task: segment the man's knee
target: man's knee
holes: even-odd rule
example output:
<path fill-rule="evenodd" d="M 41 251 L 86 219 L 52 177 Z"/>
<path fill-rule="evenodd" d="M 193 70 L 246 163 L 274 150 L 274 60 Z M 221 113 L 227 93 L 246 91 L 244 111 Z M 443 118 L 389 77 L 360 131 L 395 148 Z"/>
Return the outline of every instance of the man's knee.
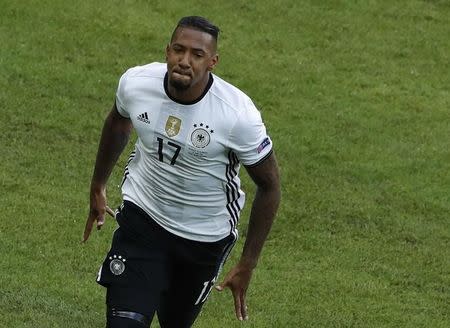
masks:
<path fill-rule="evenodd" d="M 113 308 L 109 308 L 107 312 L 107 328 L 148 328 L 150 324 L 150 320 L 142 314 L 135 312 L 129 311 Z"/>
<path fill-rule="evenodd" d="M 158 320 L 161 328 L 190 328 L 193 324 L 200 310 L 196 311 L 188 312 L 183 313 L 179 311 L 176 311 L 172 313 L 168 313 L 163 311 L 158 311 Z"/>

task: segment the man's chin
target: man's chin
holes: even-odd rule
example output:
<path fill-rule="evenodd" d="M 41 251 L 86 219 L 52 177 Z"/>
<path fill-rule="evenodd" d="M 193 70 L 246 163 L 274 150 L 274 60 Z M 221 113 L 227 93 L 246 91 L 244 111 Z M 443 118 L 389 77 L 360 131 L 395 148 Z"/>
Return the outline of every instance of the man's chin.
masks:
<path fill-rule="evenodd" d="M 190 81 L 184 81 L 172 79 L 170 79 L 169 82 L 172 87 L 179 91 L 184 91 L 190 88 L 190 84 L 191 86 Z"/>
<path fill-rule="evenodd" d="M 191 78 L 187 76 L 182 75 L 175 73 L 173 73 L 171 77 L 170 79 L 169 77 L 169 84 L 174 88 L 181 91 L 188 89 L 191 85 Z"/>

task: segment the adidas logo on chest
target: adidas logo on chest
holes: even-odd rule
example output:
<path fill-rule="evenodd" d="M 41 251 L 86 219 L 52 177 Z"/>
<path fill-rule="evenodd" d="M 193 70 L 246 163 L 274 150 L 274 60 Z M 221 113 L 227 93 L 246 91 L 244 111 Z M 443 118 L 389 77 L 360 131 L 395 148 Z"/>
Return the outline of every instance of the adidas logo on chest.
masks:
<path fill-rule="evenodd" d="M 137 118 L 138 120 L 148 124 L 150 124 L 150 119 L 149 121 L 147 112 L 145 112 L 137 116 Z"/>

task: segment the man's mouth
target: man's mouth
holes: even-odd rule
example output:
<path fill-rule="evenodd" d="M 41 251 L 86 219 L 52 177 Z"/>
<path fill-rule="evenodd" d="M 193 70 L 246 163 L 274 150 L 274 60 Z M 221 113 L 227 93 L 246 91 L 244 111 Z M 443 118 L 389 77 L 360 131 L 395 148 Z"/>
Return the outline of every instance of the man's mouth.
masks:
<path fill-rule="evenodd" d="M 191 74 L 189 72 L 185 72 L 180 70 L 174 70 L 173 73 L 174 74 L 177 76 L 184 77 L 191 77 Z"/>

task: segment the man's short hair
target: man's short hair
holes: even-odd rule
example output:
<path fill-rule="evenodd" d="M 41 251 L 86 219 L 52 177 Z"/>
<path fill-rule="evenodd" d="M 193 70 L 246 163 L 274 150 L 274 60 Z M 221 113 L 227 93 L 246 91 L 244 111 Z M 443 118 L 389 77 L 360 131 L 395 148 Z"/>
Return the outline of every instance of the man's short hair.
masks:
<path fill-rule="evenodd" d="M 199 30 L 207 33 L 211 35 L 215 40 L 217 42 L 220 29 L 205 18 L 204 17 L 196 16 L 188 16 L 181 18 L 176 27 L 172 35 L 172 40 L 174 36 L 176 31 L 179 27 L 187 27 Z"/>

